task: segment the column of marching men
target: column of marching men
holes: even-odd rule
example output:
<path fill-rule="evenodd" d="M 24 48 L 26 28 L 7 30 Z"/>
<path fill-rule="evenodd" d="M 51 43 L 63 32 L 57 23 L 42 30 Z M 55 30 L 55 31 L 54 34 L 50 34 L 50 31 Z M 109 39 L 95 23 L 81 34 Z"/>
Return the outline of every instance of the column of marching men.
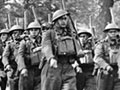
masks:
<path fill-rule="evenodd" d="M 104 39 L 100 40 L 95 39 L 93 34 L 90 29 L 85 28 L 77 27 L 77 32 L 74 30 L 72 21 L 69 12 L 60 9 L 53 13 L 52 20 L 52 24 L 46 23 L 42 25 L 36 20 L 30 23 L 25 30 L 19 25 L 14 25 L 9 29 L 2 29 L 0 32 L 0 89 L 3 90 L 120 90 L 120 35 L 120 29 L 115 23 L 111 23 L 107 25 L 103 31 L 106 36 Z"/>

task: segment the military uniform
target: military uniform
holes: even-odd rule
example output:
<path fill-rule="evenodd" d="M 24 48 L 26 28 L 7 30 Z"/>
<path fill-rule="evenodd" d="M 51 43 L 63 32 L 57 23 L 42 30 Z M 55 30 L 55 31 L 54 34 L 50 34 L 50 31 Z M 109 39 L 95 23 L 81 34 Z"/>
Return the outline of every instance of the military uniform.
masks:
<path fill-rule="evenodd" d="M 28 71 L 28 79 L 27 83 L 22 83 L 24 84 L 28 84 L 26 85 L 28 88 L 28 90 L 39 90 L 40 86 L 40 72 L 39 67 L 40 61 L 42 57 L 42 54 L 40 50 L 36 51 L 33 51 L 36 49 L 41 47 L 40 42 L 36 42 L 40 40 L 39 39 L 38 37 L 35 41 L 33 41 L 30 39 L 29 41 L 25 41 L 23 40 L 20 45 L 19 51 L 18 52 L 19 54 L 18 59 L 19 57 L 18 62 L 18 68 L 20 72 L 21 70 L 26 68 Z M 22 84 L 21 81 L 20 83 Z"/>
<path fill-rule="evenodd" d="M 69 87 L 69 89 L 67 90 L 73 89 L 71 90 L 76 90 L 76 82 L 75 75 L 76 75 L 74 70 L 72 66 L 69 61 L 70 60 L 74 59 L 74 57 L 69 57 L 62 55 L 64 56 L 55 56 L 55 58 L 57 58 L 58 63 L 58 67 L 56 69 L 49 67 L 49 62 L 47 63 L 43 69 L 43 73 L 45 69 L 46 72 L 45 68 L 48 69 L 46 73 L 45 75 L 45 73 L 42 75 L 40 76 L 44 77 L 46 74 L 46 85 L 44 86 L 45 85 L 40 85 L 45 87 L 43 88 L 41 89 L 43 90 L 49 90 L 47 89 L 52 90 L 57 90 L 61 88 L 61 87 L 65 87 L 65 86 L 61 86 L 62 84 L 65 85 L 65 84 L 62 83 L 66 83 L 66 86 L 67 87 Z M 53 48 L 51 48 L 51 42 L 50 37 L 52 30 L 51 32 L 47 32 L 46 35 L 48 37 L 44 37 L 44 42 L 43 40 L 44 44 L 43 46 L 45 50 L 45 56 L 47 57 L 47 61 L 48 60 L 53 57 L 54 57 L 54 55 L 52 51 Z M 42 82 L 41 84 L 43 84 Z M 44 79 L 45 81 L 45 78 Z"/>
<path fill-rule="evenodd" d="M 97 82 L 97 86 L 98 90 L 119 90 L 120 88 L 120 79 L 118 77 L 118 72 L 117 74 L 119 67 L 118 69 L 119 64 L 118 64 L 120 52 L 120 46 L 118 43 L 114 43 L 117 41 L 116 40 L 112 40 L 108 37 L 107 37 L 103 40 L 102 40 L 96 45 L 95 52 L 94 62 L 96 63 L 96 67 L 98 68 Z M 119 28 L 114 26 L 117 26 L 113 24 L 109 24 L 105 30 L 107 30 L 106 32 L 112 29 L 120 31 L 119 30 Z M 114 69 L 111 71 L 107 71 L 107 67 L 110 66 Z"/>
<path fill-rule="evenodd" d="M 15 60 L 17 55 L 17 53 L 19 46 L 19 41 L 13 41 L 9 43 L 8 43 L 5 48 L 2 56 L 3 56 L 2 61 L 4 65 L 5 69 L 5 70 L 8 74 L 10 72 L 6 70 L 7 65 L 10 65 L 12 67 L 13 71 L 11 71 L 11 76 L 9 78 L 11 82 L 11 84 L 15 83 L 14 82 L 14 79 L 17 79 L 15 80 L 16 83 L 14 84 L 16 85 L 11 85 L 11 87 L 16 90 L 17 90 L 17 82 L 16 80 L 17 80 L 18 79 L 14 77 L 17 77 L 15 73 L 16 73 L 17 69 L 17 65 Z M 12 83 L 12 81 L 13 81 L 13 82 Z M 14 87 L 12 87 L 12 86 L 13 86 Z"/>
<path fill-rule="evenodd" d="M 0 60 L 1 60 L 0 63 L 0 79 L 1 77 L 0 84 L 1 90 L 5 90 L 6 86 L 7 79 L 6 74 L 4 71 L 4 67 L 2 61 L 2 59 L 3 47 L 1 42 L 0 47 L 0 51 L 1 49 L 0 56 L 1 57 Z"/>
<path fill-rule="evenodd" d="M 94 74 L 93 76 L 94 64 L 93 60 L 94 54 L 94 49 L 93 51 L 94 45 L 92 39 L 92 35 L 89 31 L 91 30 L 84 28 L 83 27 L 81 31 L 81 27 L 78 32 L 78 36 L 81 37 L 82 34 L 84 34 L 88 36 L 88 40 L 87 38 L 82 44 L 82 42 L 81 40 L 82 46 L 82 51 L 84 52 L 84 56 L 79 58 L 79 64 L 82 69 L 82 73 L 77 73 L 77 78 L 76 76 L 77 80 L 77 89 L 80 90 L 84 90 L 82 89 L 87 90 L 96 90 L 96 82 Z"/>
<path fill-rule="evenodd" d="M 1 80 L 0 81 L 0 85 L 2 90 L 5 90 L 6 86 L 7 79 L 6 74 L 4 71 L 4 66 L 2 62 L 2 54 L 6 45 L 6 44 L 8 40 L 8 35 L 4 41 L 0 40 L 0 76 Z M 9 35 L 7 34 L 9 34 L 9 30 L 7 29 L 3 29 L 0 31 L 0 35 L 5 34 Z M 1 37 L 1 39 L 2 39 L 2 38 Z"/>
<path fill-rule="evenodd" d="M 47 60 L 47 62 L 43 68 L 41 76 L 41 90 L 76 90 L 76 74 L 74 68 L 72 67 L 72 63 L 74 63 L 77 56 L 75 50 L 77 45 L 75 44 L 74 40 L 77 41 L 76 40 L 69 32 L 66 31 L 66 30 L 58 28 L 54 28 L 54 30 L 50 30 L 45 32 L 42 39 L 42 50 Z M 53 15 L 53 21 L 67 14 L 67 12 L 63 10 L 57 10 Z M 57 62 L 57 67 L 51 67 L 50 64 L 51 60 L 53 60 L 54 58 Z M 62 33 L 60 32 L 63 31 Z M 74 39 L 73 41 L 73 37 Z"/>
<path fill-rule="evenodd" d="M 43 54 L 41 52 L 41 37 L 39 34 L 36 38 L 32 38 L 30 35 L 28 40 L 22 40 L 22 41 L 19 48 L 18 53 L 18 60 L 17 65 L 18 63 L 18 69 L 20 72 L 24 69 L 27 69 L 28 73 L 28 76 L 24 77 L 23 75 L 20 75 L 19 86 L 19 90 L 40 90 L 40 83 L 41 81 L 40 76 L 40 72 L 41 72 L 39 68 L 39 65 L 41 60 L 43 56 Z M 33 22 L 29 24 L 28 28 L 30 29 L 34 29 L 39 28 L 40 30 L 40 25 L 38 23 L 34 22 Z M 37 26 L 38 24 L 38 28 Z"/>
<path fill-rule="evenodd" d="M 17 39 L 17 40 L 14 38 L 10 41 L 7 42 L 6 46 L 2 55 L 2 61 L 4 65 L 4 69 L 7 74 L 7 86 L 6 87 L 11 89 L 14 90 L 18 90 L 18 77 L 17 73 L 18 75 L 17 70 L 17 62 L 16 64 L 17 60 L 18 51 L 20 40 L 19 35 L 17 38 L 19 38 L 19 40 Z M 11 34 L 13 34 L 14 31 L 19 31 L 23 30 L 19 25 L 15 25 L 13 26 L 12 26 L 9 32 Z M 10 66 L 10 68 L 7 67 Z"/>

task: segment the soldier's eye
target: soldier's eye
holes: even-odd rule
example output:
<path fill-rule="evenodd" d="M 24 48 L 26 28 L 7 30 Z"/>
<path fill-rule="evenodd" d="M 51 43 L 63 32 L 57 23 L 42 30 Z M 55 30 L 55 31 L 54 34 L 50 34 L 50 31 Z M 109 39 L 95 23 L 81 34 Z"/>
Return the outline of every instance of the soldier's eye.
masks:
<path fill-rule="evenodd" d="M 13 34 L 18 34 L 19 32 L 18 31 L 14 31 Z"/>
<path fill-rule="evenodd" d="M 116 33 L 118 31 L 109 31 L 109 33 Z"/>
<path fill-rule="evenodd" d="M 85 36 L 80 36 L 81 38 L 85 38 L 87 36 L 83 35 Z"/>

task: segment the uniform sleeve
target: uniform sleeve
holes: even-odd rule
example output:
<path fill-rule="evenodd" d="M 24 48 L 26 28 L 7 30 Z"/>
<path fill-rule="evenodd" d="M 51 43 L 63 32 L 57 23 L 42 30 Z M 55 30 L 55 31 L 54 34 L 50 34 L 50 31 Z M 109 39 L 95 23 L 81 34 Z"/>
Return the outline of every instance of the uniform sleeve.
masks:
<path fill-rule="evenodd" d="M 18 51 L 18 61 L 17 59 L 18 70 L 20 71 L 25 68 L 26 68 L 25 62 L 24 59 L 25 61 L 24 57 L 26 45 L 25 41 L 21 41 L 20 44 Z"/>
<path fill-rule="evenodd" d="M 48 31 L 44 33 L 42 39 L 42 51 L 44 54 L 47 60 L 48 60 L 53 57 L 54 57 L 52 49 L 52 42 L 51 38 L 52 40 L 51 35 L 52 32 L 50 31 Z"/>
<path fill-rule="evenodd" d="M 75 44 L 75 45 L 77 56 L 77 57 L 81 58 L 79 57 L 84 57 L 84 53 L 82 49 L 82 46 L 81 46 L 79 41 L 78 40 L 74 40 Z"/>
<path fill-rule="evenodd" d="M 118 53 L 117 62 L 119 68 L 120 70 L 120 50 Z"/>
<path fill-rule="evenodd" d="M 5 68 L 9 63 L 9 58 L 10 52 L 11 50 L 9 49 L 11 49 L 10 44 L 7 44 L 3 52 L 2 57 L 2 62 Z"/>
<path fill-rule="evenodd" d="M 94 54 L 95 52 L 94 61 L 94 62 L 102 68 L 105 69 L 109 64 L 105 61 L 103 57 L 104 57 L 104 53 L 102 52 L 104 52 L 102 47 L 102 43 L 100 43 L 97 45 L 96 46 Z"/>

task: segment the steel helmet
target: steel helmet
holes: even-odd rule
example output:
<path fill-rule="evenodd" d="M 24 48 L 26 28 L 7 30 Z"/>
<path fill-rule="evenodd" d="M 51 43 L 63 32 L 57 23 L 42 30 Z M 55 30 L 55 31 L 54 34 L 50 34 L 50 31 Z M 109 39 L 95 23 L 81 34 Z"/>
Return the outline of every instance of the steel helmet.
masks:
<path fill-rule="evenodd" d="M 106 28 L 105 26 L 104 32 L 107 32 L 112 29 L 120 31 L 120 29 L 115 23 L 111 23 L 107 25 L 106 24 Z"/>
<path fill-rule="evenodd" d="M 54 12 L 52 19 L 53 22 L 59 18 L 63 16 L 68 14 L 68 12 L 64 10 L 60 9 L 61 10 L 56 10 L 58 11 Z"/>
<path fill-rule="evenodd" d="M 5 33 L 6 34 L 10 33 L 9 32 L 9 30 L 7 29 L 3 29 L 0 31 L 0 35 Z"/>
<path fill-rule="evenodd" d="M 28 25 L 27 30 L 34 29 L 41 29 L 41 26 L 38 21 L 33 21 L 35 22 L 32 22 Z"/>
<path fill-rule="evenodd" d="M 11 27 L 9 32 L 16 31 L 23 31 L 24 29 L 19 25 L 15 25 Z"/>
<path fill-rule="evenodd" d="M 78 35 L 80 36 L 82 34 L 87 34 L 90 38 L 92 36 L 92 32 L 91 34 L 90 29 L 84 28 L 80 28 L 78 31 Z"/>
<path fill-rule="evenodd" d="M 53 27 L 52 26 L 52 23 L 43 23 L 42 25 L 43 29 L 44 27 L 49 28 Z"/>

